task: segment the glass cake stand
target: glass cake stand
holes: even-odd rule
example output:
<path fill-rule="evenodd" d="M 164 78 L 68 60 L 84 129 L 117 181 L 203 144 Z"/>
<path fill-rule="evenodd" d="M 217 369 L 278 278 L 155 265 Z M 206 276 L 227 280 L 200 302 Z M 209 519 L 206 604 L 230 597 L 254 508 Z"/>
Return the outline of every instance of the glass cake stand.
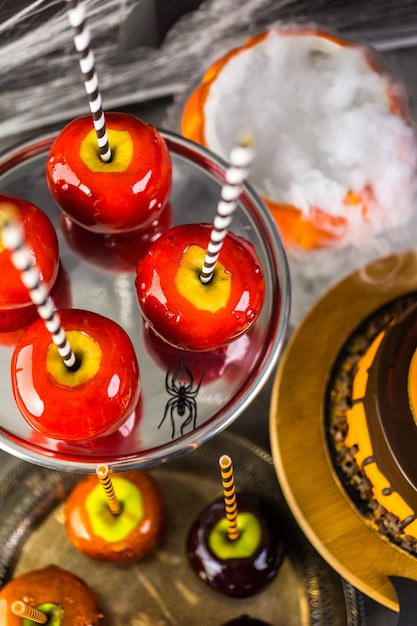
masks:
<path fill-rule="evenodd" d="M 138 244 L 76 232 L 66 227 L 47 187 L 44 173 L 46 157 L 55 135 L 47 135 L 18 145 L 0 155 L 0 191 L 22 197 L 32 202 L 48 214 L 58 233 L 61 263 L 71 292 L 72 306 L 100 313 L 118 322 L 128 333 L 136 349 L 141 373 L 142 393 L 137 411 L 113 434 L 80 444 L 51 439 L 33 430 L 26 422 L 16 407 L 11 389 L 9 368 L 13 347 L 0 345 L 0 396 L 2 400 L 0 411 L 0 448 L 21 459 L 53 469 L 66 469 L 84 473 L 94 471 L 98 463 L 106 463 L 116 472 L 157 464 L 196 448 L 231 424 L 250 403 L 266 382 L 281 353 L 288 324 L 290 301 L 289 273 L 285 252 L 276 227 L 265 206 L 249 185 L 245 183 L 230 230 L 254 243 L 263 268 L 266 282 L 266 299 L 260 316 L 250 332 L 230 345 L 224 354 L 199 354 L 173 350 L 156 341 L 146 330 L 137 305 L 134 282 Z M 173 133 L 161 131 L 170 149 L 173 165 L 173 183 L 170 202 L 161 219 L 161 227 L 166 228 L 171 224 L 213 221 L 226 166 L 223 161 L 203 148 Z M 166 390 L 166 379 L 181 368 L 181 376 L 188 377 L 186 365 L 192 377 L 184 380 L 195 388 L 202 382 L 195 400 L 195 426 L 188 423 L 180 434 L 185 418 L 174 408 L 173 419 L 163 419 L 165 409 L 171 397 Z M 147 234 L 142 243 L 146 248 L 150 238 L 158 236 L 157 227 Z"/>

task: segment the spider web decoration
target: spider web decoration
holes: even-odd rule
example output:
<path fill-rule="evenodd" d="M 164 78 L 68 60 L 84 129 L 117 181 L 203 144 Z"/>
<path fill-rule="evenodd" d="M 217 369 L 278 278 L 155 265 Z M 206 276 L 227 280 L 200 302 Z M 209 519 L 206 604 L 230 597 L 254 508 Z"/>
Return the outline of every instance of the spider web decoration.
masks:
<path fill-rule="evenodd" d="M 87 0 L 88 19 L 105 110 L 162 96 L 171 96 L 182 92 L 213 60 L 251 35 L 261 31 L 278 20 L 297 21 L 311 20 L 381 49 L 407 46 L 417 44 L 417 3 L 413 0 L 404 0 L 400 3 L 389 0 L 250 0 L 205 0 L 175 0 L 176 10 L 171 0 Z M 2 95 L 0 102 L 0 137 L 4 138 L 45 125 L 51 125 L 88 112 L 85 94 L 81 82 L 64 0 L 3 0 L 0 6 L 0 83 Z M 154 29 L 153 37 L 149 37 L 149 29 Z M 168 15 L 173 25 L 166 22 Z"/>

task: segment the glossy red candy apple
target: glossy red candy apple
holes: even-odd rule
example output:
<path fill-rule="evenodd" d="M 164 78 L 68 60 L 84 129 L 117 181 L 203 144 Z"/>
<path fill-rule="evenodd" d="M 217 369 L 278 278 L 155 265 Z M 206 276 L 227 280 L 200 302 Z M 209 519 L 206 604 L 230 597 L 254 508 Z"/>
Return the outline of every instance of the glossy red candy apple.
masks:
<path fill-rule="evenodd" d="M 34 429 L 51 438 L 70 442 L 83 441 L 112 433 L 132 414 L 138 402 L 140 391 L 139 368 L 134 348 L 126 332 L 115 322 L 99 314 L 77 309 L 67 309 L 59 312 L 69 342 L 78 362 L 78 367 L 73 372 L 66 367 L 45 325 L 44 321 L 40 319 L 28 328 L 17 344 L 12 355 L 11 366 L 12 389 L 18 408 L 25 419 Z"/>
<path fill-rule="evenodd" d="M 24 230 L 27 249 L 39 270 L 40 274 L 48 289 L 52 288 L 57 278 L 59 267 L 59 252 L 57 234 L 48 216 L 40 209 L 31 203 L 21 198 L 6 194 L 0 194 L 0 213 L 12 211 L 16 219 L 20 221 Z M 22 283 L 20 271 L 15 268 L 12 262 L 10 252 L 3 246 L 0 237 L 0 334 L 20 329 L 37 317 L 36 308 L 30 297 L 28 288 Z"/>
<path fill-rule="evenodd" d="M 64 213 L 82 227 L 101 233 L 127 232 L 145 228 L 157 219 L 166 203 L 171 189 L 172 171 L 170 156 L 165 140 L 154 127 L 129 114 L 109 112 L 106 116 L 106 125 L 112 156 L 111 162 L 103 162 L 100 157 L 96 134 L 91 116 L 80 117 L 72 121 L 60 132 L 50 149 L 46 165 L 46 178 L 50 192 Z"/>
<path fill-rule="evenodd" d="M 215 351 L 225 347 L 249 330 L 260 314 L 265 296 L 265 285 L 262 268 L 253 246 L 249 241 L 230 232 L 226 235 L 212 279 L 204 285 L 199 279 L 212 228 L 211 224 L 183 224 L 172 228 L 158 238 L 137 265 L 136 288 L 138 301 L 143 317 L 155 333 L 171 345 L 190 351 Z"/>

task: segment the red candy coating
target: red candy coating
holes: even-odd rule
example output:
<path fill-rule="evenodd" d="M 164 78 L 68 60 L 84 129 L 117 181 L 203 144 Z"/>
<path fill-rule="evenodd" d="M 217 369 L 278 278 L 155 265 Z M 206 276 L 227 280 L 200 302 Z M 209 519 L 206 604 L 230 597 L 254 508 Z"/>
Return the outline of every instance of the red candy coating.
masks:
<path fill-rule="evenodd" d="M 207 250 L 212 226 L 208 224 L 184 224 L 171 229 L 159 237 L 139 262 L 137 268 L 136 286 L 138 301 L 143 316 L 153 331 L 171 345 L 187 350 L 204 351 L 214 351 L 226 346 L 246 332 L 257 319 L 264 301 L 265 287 L 262 269 L 252 244 L 247 240 L 232 233 L 227 234 L 220 252 L 219 263 L 223 266 L 222 275 L 215 273 L 209 284 L 203 286 L 202 299 L 209 305 L 213 305 L 212 310 L 201 309 L 201 299 L 196 307 L 193 294 L 200 289 L 199 275 L 202 265 L 189 270 L 190 297 L 185 297 L 178 289 L 178 271 L 192 245 Z M 224 301 L 224 276 L 230 277 L 230 292 Z"/>
<path fill-rule="evenodd" d="M 26 200 L 6 194 L 0 194 L 0 210 L 2 202 L 12 206 L 16 214 L 16 218 L 21 220 L 27 248 L 31 256 L 48 288 L 52 287 L 57 277 L 59 265 L 59 254 L 57 234 L 48 216 L 40 209 Z M 0 325 L 2 331 L 13 330 L 12 326 L 16 328 L 16 320 L 13 320 L 17 307 L 25 307 L 32 304 L 28 289 L 21 281 L 21 272 L 15 268 L 12 262 L 10 252 L 0 244 L 0 274 L 1 278 L 0 291 Z"/>
<path fill-rule="evenodd" d="M 92 116 L 81 117 L 70 122 L 58 135 L 49 152 L 46 167 L 46 178 L 51 193 L 65 214 L 80 225 L 96 232 L 125 232 L 147 227 L 158 217 L 166 203 L 171 189 L 172 169 L 169 152 L 164 139 L 153 126 L 147 124 L 132 115 L 121 113 L 107 113 L 106 123 L 112 155 L 111 163 L 101 163 L 96 137 L 91 136 L 90 146 L 87 155 L 81 153 L 82 143 L 93 129 Z"/>
<path fill-rule="evenodd" d="M 39 320 L 28 328 L 15 347 L 11 362 L 12 388 L 17 405 L 23 416 L 34 429 L 52 438 L 68 441 L 84 441 L 113 432 L 132 414 L 138 402 L 140 391 L 138 362 L 133 346 L 126 332 L 116 322 L 95 313 L 74 309 L 60 310 L 62 324 L 69 337 L 71 331 L 76 331 L 82 342 L 73 350 L 82 366 L 75 373 L 67 372 L 58 357 L 59 367 L 47 368 L 47 352 L 53 341 L 43 321 Z M 101 356 L 98 369 L 92 373 L 89 369 L 93 360 L 82 344 L 90 337 L 92 347 L 97 346 Z M 81 382 L 76 377 L 82 374 L 86 374 Z"/>

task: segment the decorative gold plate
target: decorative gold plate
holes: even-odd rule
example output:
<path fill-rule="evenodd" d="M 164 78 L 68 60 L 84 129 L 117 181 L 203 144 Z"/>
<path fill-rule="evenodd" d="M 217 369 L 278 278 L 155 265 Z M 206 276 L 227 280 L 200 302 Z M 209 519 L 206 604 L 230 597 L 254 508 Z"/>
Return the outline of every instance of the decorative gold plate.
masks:
<path fill-rule="evenodd" d="M 386 607 L 398 611 L 398 599 L 387 576 L 400 576 L 417 580 L 417 559 L 388 541 L 368 525 L 347 495 L 336 474 L 328 450 L 324 429 L 324 405 L 329 375 L 335 360 L 348 337 L 366 317 L 395 298 L 417 289 L 417 252 L 407 251 L 371 263 L 347 277 L 322 297 L 307 315 L 291 338 L 278 369 L 272 393 L 270 419 L 270 433 L 272 453 L 278 477 L 285 497 L 292 512 L 306 536 L 321 555 L 336 571 L 358 589 Z"/>

